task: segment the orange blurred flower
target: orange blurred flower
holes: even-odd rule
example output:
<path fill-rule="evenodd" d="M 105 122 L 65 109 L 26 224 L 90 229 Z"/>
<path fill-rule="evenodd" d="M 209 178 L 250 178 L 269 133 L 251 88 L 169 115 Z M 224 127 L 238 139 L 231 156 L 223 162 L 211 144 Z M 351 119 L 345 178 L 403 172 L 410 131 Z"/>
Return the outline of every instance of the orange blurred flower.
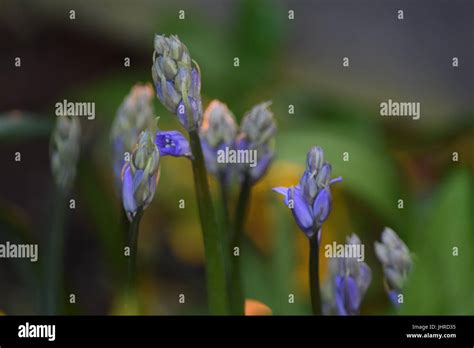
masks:
<path fill-rule="evenodd" d="M 261 316 L 272 315 L 272 311 L 268 306 L 263 303 L 253 299 L 246 299 L 245 302 L 245 315 L 248 316 Z"/>

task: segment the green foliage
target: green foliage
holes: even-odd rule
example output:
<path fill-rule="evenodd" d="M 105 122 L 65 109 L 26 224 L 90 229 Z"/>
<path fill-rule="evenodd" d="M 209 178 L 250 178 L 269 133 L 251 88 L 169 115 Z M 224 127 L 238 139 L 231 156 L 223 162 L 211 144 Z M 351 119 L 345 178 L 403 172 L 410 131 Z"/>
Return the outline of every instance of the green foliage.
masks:
<path fill-rule="evenodd" d="M 415 255 L 414 270 L 411 275 L 405 293 L 405 303 L 402 309 L 402 314 L 437 315 L 472 314 L 474 310 L 474 303 L 472 296 L 474 285 L 474 256 L 471 249 L 474 244 L 473 203 L 473 185 L 472 174 L 466 170 L 459 169 L 452 172 L 437 192 L 428 211 L 423 213 L 419 211 L 414 217 L 411 231 L 409 237 L 411 241 L 410 246 Z M 454 257 L 453 250 L 458 247 L 459 255 Z"/>

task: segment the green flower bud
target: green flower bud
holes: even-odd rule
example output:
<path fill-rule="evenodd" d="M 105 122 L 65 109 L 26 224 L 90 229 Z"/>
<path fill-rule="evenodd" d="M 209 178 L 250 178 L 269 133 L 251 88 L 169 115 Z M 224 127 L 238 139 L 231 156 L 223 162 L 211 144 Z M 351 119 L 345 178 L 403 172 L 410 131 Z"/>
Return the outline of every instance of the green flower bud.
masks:
<path fill-rule="evenodd" d="M 57 187 L 65 193 L 69 191 L 71 188 L 76 175 L 76 168 L 79 155 L 81 127 L 78 118 L 62 116 L 57 118 L 56 125 L 51 136 L 50 145 L 51 168 Z"/>

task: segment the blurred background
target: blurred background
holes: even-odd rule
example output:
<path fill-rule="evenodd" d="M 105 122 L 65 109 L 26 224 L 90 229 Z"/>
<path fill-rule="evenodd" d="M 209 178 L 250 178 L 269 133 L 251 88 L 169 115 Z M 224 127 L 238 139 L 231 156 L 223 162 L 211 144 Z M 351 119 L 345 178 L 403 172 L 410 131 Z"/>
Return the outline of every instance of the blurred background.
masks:
<path fill-rule="evenodd" d="M 0 2 L 0 154 L 2 161 L 0 192 L 0 242 L 39 243 L 39 258 L 51 225 L 53 184 L 49 159 L 49 136 L 55 120 L 54 103 L 64 100 L 96 103 L 96 119 L 81 119 L 82 141 L 78 173 L 72 197 L 76 200 L 76 209 L 69 212 L 65 229 L 64 294 L 76 294 L 76 304 L 65 307 L 68 314 L 119 314 L 124 273 L 122 207 L 114 188 L 109 131 L 118 107 L 135 82 L 150 82 L 154 33 L 177 34 L 201 67 L 204 108 L 215 97 L 228 104 L 238 119 L 257 102 L 270 99 L 278 122 L 277 157 L 267 175 L 254 188 L 243 253 L 245 296 L 265 303 L 277 314 L 310 314 L 307 280 L 308 247 L 306 237 L 299 231 L 291 215 L 271 187 L 296 185 L 304 168 L 305 154 L 312 145 L 322 146 L 336 176 L 343 176 L 344 182 L 335 186 L 333 211 L 323 230 L 323 243 L 343 242 L 348 234 L 357 233 L 366 247 L 366 261 L 372 269 L 374 278 L 362 305 L 362 314 L 395 314 L 384 292 L 382 269 L 372 249 L 384 226 L 391 226 L 405 241 L 414 254 L 415 265 L 409 279 L 401 314 L 474 314 L 474 219 L 473 201 L 474 137 L 474 29 L 474 3 L 469 1 L 276 1 L 265 0 L 127 1 L 122 0 L 76 1 L 4 1 Z M 161 161 L 161 177 L 153 203 L 145 213 L 140 230 L 138 280 L 143 314 L 207 314 L 202 244 L 190 164 L 186 160 L 165 157 Z M 0 310 L 8 314 L 39 314 L 40 263 L 0 258 Z M 421 119 L 380 117 L 379 104 L 388 100 L 421 102 Z M 155 100 L 155 108 L 162 129 L 176 129 L 179 123 Z M 186 294 L 186 306 L 178 303 L 179 293 Z M 350 68 L 342 67 L 343 56 L 350 58 Z M 187 209 L 178 209 L 178 200 L 185 199 Z M 459 67 L 452 67 L 452 57 L 459 57 Z M 397 20 L 398 9 L 404 10 L 404 20 Z M 295 294 L 295 304 L 288 303 L 288 294 Z M 21 162 L 14 162 L 15 152 L 21 152 Z M 21 67 L 15 67 L 15 57 L 21 57 Z M 348 151 L 350 160 L 343 162 L 343 153 Z M 404 209 L 398 209 L 398 199 L 403 199 Z M 124 67 L 124 58 L 130 58 L 130 67 Z M 234 58 L 239 57 L 240 67 L 234 67 Z M 459 256 L 453 256 L 453 247 L 459 248 Z M 294 10 L 294 20 L 288 18 L 289 10 Z M 184 10 L 185 19 L 179 19 L 179 10 Z M 453 161 L 453 152 L 458 152 L 458 161 Z M 320 266 L 324 278 L 326 264 Z M 68 17 L 74 9 L 75 19 Z"/>

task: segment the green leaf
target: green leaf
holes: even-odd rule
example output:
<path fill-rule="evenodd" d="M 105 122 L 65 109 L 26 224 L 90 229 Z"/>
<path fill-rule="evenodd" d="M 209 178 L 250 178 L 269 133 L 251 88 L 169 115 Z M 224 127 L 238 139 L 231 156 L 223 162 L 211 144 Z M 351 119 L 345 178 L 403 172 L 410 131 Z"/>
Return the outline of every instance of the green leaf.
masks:
<path fill-rule="evenodd" d="M 413 243 L 408 243 L 415 255 L 414 269 L 405 290 L 404 299 L 405 303 L 402 308 L 402 314 L 442 315 L 469 314 L 474 313 L 474 302 L 472 295 L 474 284 L 474 256 L 470 249 L 474 245 L 473 202 L 472 174 L 466 170 L 462 169 L 455 171 L 448 177 L 434 197 L 432 206 L 424 215 L 420 214 L 414 221 L 410 235 Z M 452 248 L 458 248 L 458 256 L 453 255 L 456 249 Z"/>
<path fill-rule="evenodd" d="M 53 125 L 52 119 L 47 119 L 43 117 L 29 113 L 20 111 L 12 111 L 4 113 L 0 113 L 0 141 L 21 141 L 28 138 L 39 137 L 48 137 Z"/>

